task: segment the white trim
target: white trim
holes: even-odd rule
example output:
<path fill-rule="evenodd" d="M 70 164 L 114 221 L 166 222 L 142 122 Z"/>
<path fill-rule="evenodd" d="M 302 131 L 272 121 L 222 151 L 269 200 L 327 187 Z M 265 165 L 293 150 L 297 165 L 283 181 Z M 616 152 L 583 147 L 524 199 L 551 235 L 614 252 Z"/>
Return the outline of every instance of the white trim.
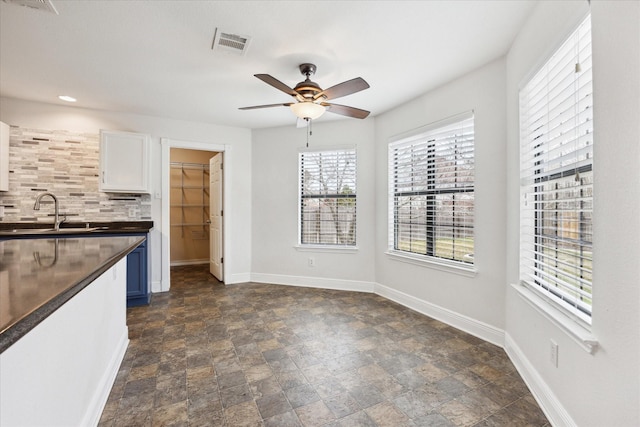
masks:
<path fill-rule="evenodd" d="M 112 388 L 115 382 L 121 364 L 124 358 L 129 343 L 128 334 L 128 328 L 125 328 L 107 369 L 104 373 L 97 388 L 97 393 L 93 396 L 83 420 L 80 425 L 93 426 L 98 426 L 103 411 L 105 407 Z"/>
<path fill-rule="evenodd" d="M 544 317 L 558 327 L 588 353 L 594 354 L 599 345 L 597 338 L 575 321 L 570 318 L 562 311 L 543 299 L 526 286 L 521 285 L 511 284 L 511 286 L 517 293 L 520 297 Z"/>
<path fill-rule="evenodd" d="M 178 266 L 197 265 L 208 264 L 210 260 L 206 259 L 195 259 L 193 260 L 172 261 L 171 260 L 170 265 L 171 267 Z"/>
<path fill-rule="evenodd" d="M 322 278 L 316 277 L 283 275 L 264 273 L 251 273 L 251 282 L 292 286 L 307 287 L 338 290 L 362 292 L 366 292 L 370 293 L 374 291 L 375 286 L 375 282 L 338 279 Z"/>
<path fill-rule="evenodd" d="M 437 305 L 380 284 L 376 284 L 374 292 L 379 295 L 427 316 L 431 317 L 498 346 L 503 347 L 505 331 L 485 323 Z"/>
<path fill-rule="evenodd" d="M 330 151 L 328 152 L 338 151 L 353 150 L 357 152 L 357 144 L 344 144 L 342 145 L 325 146 L 317 147 L 298 147 L 298 153 L 315 152 L 325 152 Z"/>
<path fill-rule="evenodd" d="M 314 245 L 302 244 L 298 244 L 293 246 L 297 251 L 306 252 L 314 252 L 337 253 L 355 253 L 360 249 L 356 246 L 338 245 Z"/>
<path fill-rule="evenodd" d="M 565 426 L 572 427 L 577 425 L 568 412 L 528 359 L 524 353 L 517 345 L 508 333 L 506 333 L 504 348 L 508 356 L 525 382 L 544 413 L 553 426 Z"/>
<path fill-rule="evenodd" d="M 161 281 L 152 281 L 151 284 L 151 292 L 154 293 L 166 292 L 169 288 L 169 284 L 168 281 L 165 285 L 165 282 Z M 166 286 L 166 290 L 164 287 L 162 286 Z"/>
<path fill-rule="evenodd" d="M 161 283 L 160 292 L 170 291 L 170 207 L 169 203 L 170 177 L 170 148 L 176 148 L 200 150 L 214 152 L 228 152 L 232 148 L 228 145 L 191 141 L 187 141 L 168 138 L 161 138 L 161 200 L 161 231 L 162 235 L 161 244 Z M 229 175 L 228 170 L 231 164 L 229 157 L 225 156 L 225 167 L 223 171 L 224 176 L 223 181 L 223 203 L 224 209 L 228 210 L 231 205 L 230 201 L 232 194 L 229 184 L 230 179 L 224 179 Z M 224 220 L 223 223 L 223 236 L 229 236 L 229 221 Z M 232 239 L 224 239 L 223 253 L 229 253 L 228 242 Z M 153 292 L 157 292 L 154 288 Z"/>
<path fill-rule="evenodd" d="M 231 274 L 228 274 L 225 276 L 225 280 L 224 284 L 228 285 L 231 284 L 246 283 L 251 281 L 251 277 L 252 277 L 251 273 L 235 273 Z"/>
<path fill-rule="evenodd" d="M 391 136 L 388 141 L 389 144 L 394 144 L 406 139 L 412 139 L 417 136 L 419 136 L 432 130 L 447 126 L 457 122 L 466 120 L 474 117 L 475 112 L 473 109 L 467 111 L 443 118 L 436 121 L 402 133 Z"/>
<path fill-rule="evenodd" d="M 468 277 L 475 277 L 477 273 L 477 270 L 474 265 L 469 265 L 459 262 L 442 259 L 403 252 L 391 250 L 384 252 L 391 260 L 403 262 L 448 272 Z"/>

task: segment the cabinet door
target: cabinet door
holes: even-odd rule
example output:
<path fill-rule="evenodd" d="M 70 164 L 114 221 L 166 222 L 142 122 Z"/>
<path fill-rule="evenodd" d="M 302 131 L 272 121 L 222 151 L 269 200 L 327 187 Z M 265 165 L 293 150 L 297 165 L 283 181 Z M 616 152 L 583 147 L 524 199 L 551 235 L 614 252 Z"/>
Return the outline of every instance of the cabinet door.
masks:
<path fill-rule="evenodd" d="M 6 123 L 0 122 L 0 191 L 9 191 L 9 150 L 10 128 Z"/>
<path fill-rule="evenodd" d="M 129 193 L 150 193 L 149 178 L 149 162 L 150 140 L 149 135 L 123 132 L 101 130 L 100 149 L 100 191 L 106 192 Z"/>
<path fill-rule="evenodd" d="M 149 303 L 149 294 L 147 282 L 148 275 L 147 268 L 147 250 L 145 241 L 127 256 L 127 306 L 135 306 Z"/>

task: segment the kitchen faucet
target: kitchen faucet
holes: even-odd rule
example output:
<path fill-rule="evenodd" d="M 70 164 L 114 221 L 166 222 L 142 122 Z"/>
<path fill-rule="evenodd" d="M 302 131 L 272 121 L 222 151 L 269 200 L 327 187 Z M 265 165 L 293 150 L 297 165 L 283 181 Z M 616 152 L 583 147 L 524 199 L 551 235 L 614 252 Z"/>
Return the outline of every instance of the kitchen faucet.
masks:
<path fill-rule="evenodd" d="M 45 192 L 38 195 L 35 202 L 34 206 L 34 210 L 40 210 L 40 203 L 41 199 L 45 196 L 49 196 L 53 199 L 54 203 L 54 230 L 57 231 L 59 230 L 60 224 L 66 220 L 66 216 L 61 220 L 59 220 L 59 206 L 58 201 L 55 195 L 49 192 Z"/>

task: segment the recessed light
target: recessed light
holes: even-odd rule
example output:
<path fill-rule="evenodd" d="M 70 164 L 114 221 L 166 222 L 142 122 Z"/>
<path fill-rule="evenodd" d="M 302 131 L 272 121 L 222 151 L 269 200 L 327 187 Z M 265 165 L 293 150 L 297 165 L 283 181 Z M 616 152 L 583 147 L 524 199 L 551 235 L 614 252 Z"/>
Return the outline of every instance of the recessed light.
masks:
<path fill-rule="evenodd" d="M 76 98 L 74 98 L 70 96 L 64 95 L 60 95 L 62 96 L 58 96 L 59 99 L 64 101 L 71 102 L 75 102 L 77 101 Z"/>

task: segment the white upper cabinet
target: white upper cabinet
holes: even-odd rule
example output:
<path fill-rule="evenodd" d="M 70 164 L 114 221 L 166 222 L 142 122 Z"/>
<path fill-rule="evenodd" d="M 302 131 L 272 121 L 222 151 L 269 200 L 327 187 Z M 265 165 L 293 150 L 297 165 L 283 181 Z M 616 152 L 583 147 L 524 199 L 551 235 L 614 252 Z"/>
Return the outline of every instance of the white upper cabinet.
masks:
<path fill-rule="evenodd" d="M 10 128 L 6 123 L 0 122 L 0 191 L 9 191 L 9 150 Z"/>
<path fill-rule="evenodd" d="M 128 193 L 151 193 L 149 176 L 150 142 L 149 135 L 125 132 L 100 130 L 100 167 L 99 190 L 105 192 Z"/>

